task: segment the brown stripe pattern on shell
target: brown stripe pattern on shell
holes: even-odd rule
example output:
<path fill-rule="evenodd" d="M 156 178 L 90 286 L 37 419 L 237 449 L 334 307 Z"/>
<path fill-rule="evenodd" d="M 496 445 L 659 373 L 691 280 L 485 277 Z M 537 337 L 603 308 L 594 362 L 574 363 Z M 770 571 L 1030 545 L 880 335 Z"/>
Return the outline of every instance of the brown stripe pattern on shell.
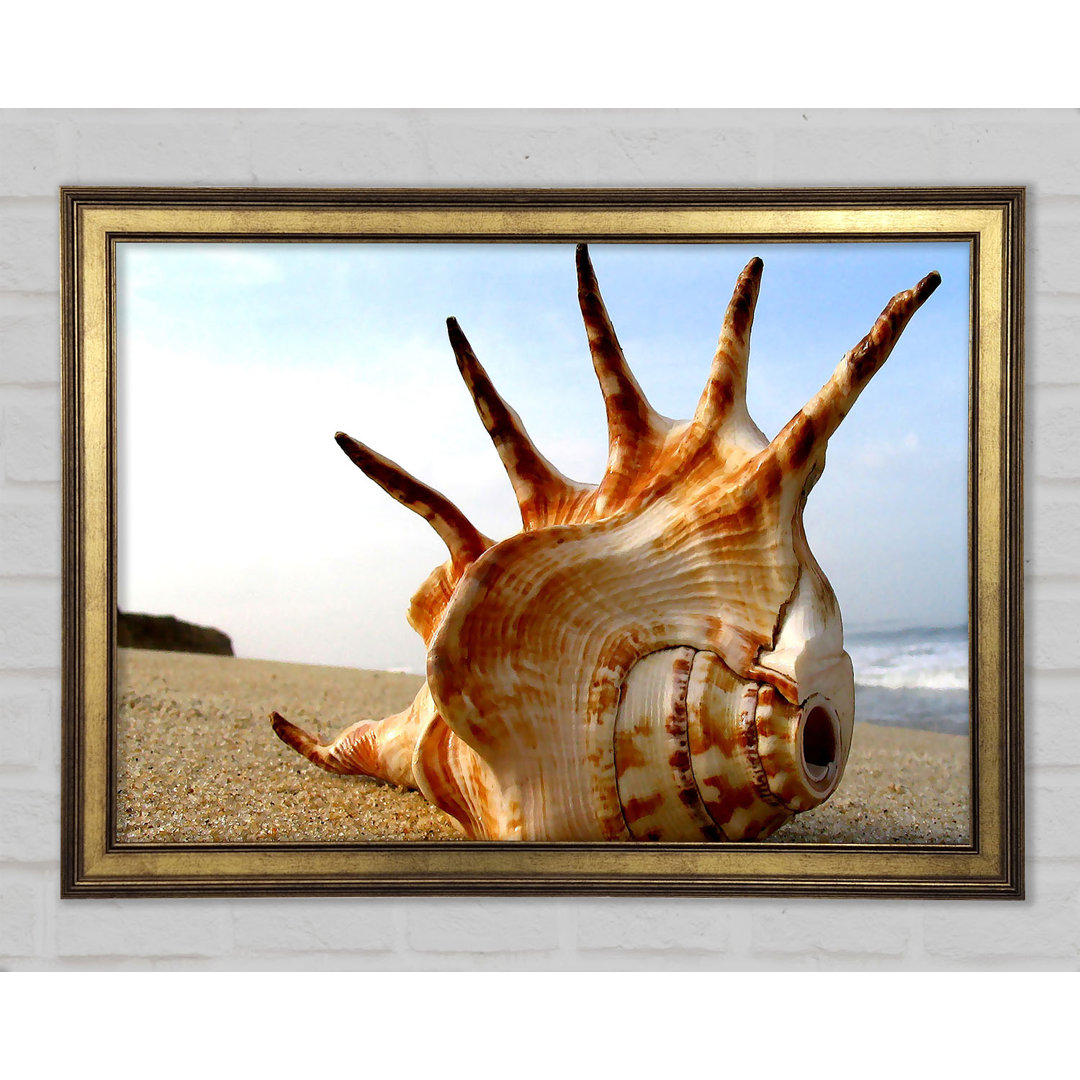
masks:
<path fill-rule="evenodd" d="M 498 543 L 482 535 L 448 499 L 342 432 L 335 438 L 352 461 L 393 497 L 425 518 L 445 541 L 451 558 L 430 574 L 411 601 L 408 618 L 428 647 L 427 681 L 408 710 L 381 720 L 362 720 L 325 745 L 274 713 L 274 729 L 284 741 L 324 770 L 367 775 L 422 792 L 474 839 L 540 841 L 649 840 L 678 841 L 748 840 L 767 836 L 792 816 L 820 804 L 837 789 L 848 754 L 854 717 L 854 685 L 835 596 L 807 546 L 801 517 L 807 494 L 823 468 L 827 441 L 888 354 L 910 318 L 940 282 L 936 272 L 892 299 L 867 336 L 846 354 L 827 383 L 770 442 L 752 421 L 745 406 L 750 337 L 763 263 L 752 258 L 737 280 L 705 387 L 691 420 L 676 423 L 653 410 L 627 363 L 600 293 L 587 248 L 577 249 L 578 298 L 607 415 L 610 455 L 597 486 L 568 480 L 533 444 L 516 412 L 501 398 L 455 319 L 448 320 L 449 337 L 460 371 L 514 489 L 523 531 Z"/>

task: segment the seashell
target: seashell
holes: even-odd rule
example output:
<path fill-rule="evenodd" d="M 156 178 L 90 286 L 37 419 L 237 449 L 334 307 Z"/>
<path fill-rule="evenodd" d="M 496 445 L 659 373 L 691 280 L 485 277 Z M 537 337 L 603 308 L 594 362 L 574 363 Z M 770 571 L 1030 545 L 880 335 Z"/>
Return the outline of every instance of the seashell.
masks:
<path fill-rule="evenodd" d="M 577 248 L 578 292 L 594 366 L 606 404 L 610 451 L 602 480 L 595 486 L 568 480 L 532 443 L 515 411 L 499 396 L 454 318 L 447 325 L 459 368 L 510 479 L 521 511 L 522 531 L 498 543 L 481 534 L 451 501 L 343 432 L 335 439 L 355 464 L 393 497 L 425 518 L 443 539 L 451 557 L 428 576 L 412 599 L 407 618 L 428 646 L 427 680 L 408 709 L 385 719 L 359 721 L 326 745 L 274 713 L 273 728 L 289 746 L 330 772 L 366 775 L 419 791 L 476 839 L 543 841 L 653 840 L 687 841 L 761 839 L 834 793 L 848 759 L 854 716 L 854 684 L 835 595 L 808 547 L 801 520 L 806 497 L 823 468 L 828 439 L 889 353 L 909 319 L 941 281 L 936 272 L 891 300 L 867 336 L 845 355 L 829 380 L 770 442 L 750 419 L 745 395 L 750 334 L 763 263 L 753 258 L 737 280 L 704 391 L 690 421 L 674 422 L 653 410 L 628 366 L 604 306 L 586 247 Z"/>

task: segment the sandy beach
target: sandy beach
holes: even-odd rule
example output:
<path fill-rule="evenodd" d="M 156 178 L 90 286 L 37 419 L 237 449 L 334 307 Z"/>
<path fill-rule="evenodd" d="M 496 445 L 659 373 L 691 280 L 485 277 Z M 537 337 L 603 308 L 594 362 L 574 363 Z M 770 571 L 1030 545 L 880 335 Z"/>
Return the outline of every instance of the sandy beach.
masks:
<path fill-rule="evenodd" d="M 385 716 L 406 706 L 423 680 L 418 676 L 181 653 L 119 649 L 116 823 L 119 842 L 188 843 L 415 841 L 462 839 L 449 819 L 418 795 L 361 777 L 331 775 L 306 762 L 276 738 L 266 717 L 273 710 L 326 739 L 360 718 Z M 858 722 L 847 768 L 839 789 L 826 804 L 785 824 L 771 842 L 965 844 L 969 834 L 969 738 Z"/>

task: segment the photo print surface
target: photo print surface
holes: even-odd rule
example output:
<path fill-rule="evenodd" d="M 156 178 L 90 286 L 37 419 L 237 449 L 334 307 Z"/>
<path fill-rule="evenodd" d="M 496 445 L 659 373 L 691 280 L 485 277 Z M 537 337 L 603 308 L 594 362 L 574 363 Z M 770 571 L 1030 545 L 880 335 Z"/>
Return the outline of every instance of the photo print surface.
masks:
<path fill-rule="evenodd" d="M 574 244 L 121 243 L 117 249 L 118 670 L 115 822 L 120 843 L 400 842 L 520 839 L 753 839 L 805 843 L 965 844 L 970 841 L 968 443 L 970 245 L 925 243 L 589 244 L 586 273 Z M 890 298 L 912 289 L 935 270 L 942 282 L 911 315 L 889 356 L 827 439 L 827 458 L 803 484 L 805 544 L 834 594 L 854 681 L 854 727 L 828 711 L 799 728 L 811 698 L 787 703 L 766 677 L 746 678 L 726 662 L 749 640 L 755 664 L 779 647 L 755 645 L 753 606 L 770 569 L 753 550 L 697 572 L 708 546 L 671 571 L 661 544 L 712 497 L 733 551 L 753 529 L 730 527 L 730 505 L 780 502 L 744 468 L 821 392 L 844 356 L 870 333 Z M 740 286 L 755 295 L 745 386 L 746 418 L 711 473 L 685 450 Z M 592 355 L 606 348 L 604 311 L 648 408 L 676 422 L 648 452 L 629 418 L 616 440 Z M 508 420 L 492 413 L 507 404 L 541 457 L 591 500 L 588 513 L 535 494 L 538 465 L 508 471 Z M 765 752 L 788 732 L 800 761 L 827 774 L 828 798 L 803 810 Z M 723 648 L 658 638 L 681 588 L 696 590 Z M 596 690 L 600 629 L 622 617 L 647 649 Z M 566 562 L 563 591 L 515 567 L 550 536 Z M 579 733 L 598 701 L 614 745 L 594 777 L 579 766 L 594 745 Z M 431 601 L 435 626 L 409 625 L 411 598 L 449 560 L 445 591 Z M 697 728 L 708 694 L 725 696 L 732 734 L 724 746 Z M 694 479 L 664 517 L 650 506 L 682 474 Z M 464 670 L 429 672 L 433 640 Z M 483 732 L 468 718 L 440 730 L 441 710 L 491 718 Z M 357 736 L 335 759 L 315 752 L 350 730 Z M 789 589 L 771 609 L 777 633 L 792 599 Z M 356 725 L 401 715 L 392 734 Z M 661 716 L 660 731 L 637 723 L 646 714 Z M 568 702 L 554 725 L 550 701 Z M 520 586 L 520 611 L 505 601 Z"/>

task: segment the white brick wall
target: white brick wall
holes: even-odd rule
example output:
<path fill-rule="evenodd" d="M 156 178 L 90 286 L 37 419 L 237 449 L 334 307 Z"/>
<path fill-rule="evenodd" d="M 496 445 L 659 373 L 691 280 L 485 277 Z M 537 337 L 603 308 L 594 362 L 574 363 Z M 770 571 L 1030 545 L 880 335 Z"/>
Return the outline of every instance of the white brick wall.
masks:
<path fill-rule="evenodd" d="M 1076 968 L 1080 959 L 1080 743 L 1080 638 L 1070 626 L 1080 599 L 1080 449 L 1073 417 L 1080 401 L 1080 115 L 1077 111 L 431 112 L 47 111 L 0 113 L 0 966 L 14 968 L 765 968 Z M 436 898 L 190 901 L 58 901 L 59 675 L 59 360 L 57 187 L 73 183 L 382 186 L 707 186 L 859 184 L 1027 184 L 1029 189 L 1027 498 L 1028 672 L 1028 901 L 1020 903 L 558 898 L 486 899 Z"/>

